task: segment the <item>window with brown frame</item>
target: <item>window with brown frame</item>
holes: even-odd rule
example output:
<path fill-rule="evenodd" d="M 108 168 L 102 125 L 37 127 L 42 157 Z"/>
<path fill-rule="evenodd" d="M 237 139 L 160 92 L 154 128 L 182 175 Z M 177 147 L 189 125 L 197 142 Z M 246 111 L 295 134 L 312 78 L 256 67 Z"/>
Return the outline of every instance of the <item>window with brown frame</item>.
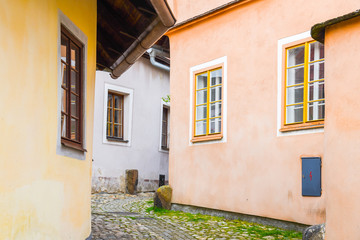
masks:
<path fill-rule="evenodd" d="M 82 80 L 83 76 L 82 72 L 83 62 L 83 58 L 82 54 L 83 50 L 83 44 L 66 29 L 62 26 L 61 31 L 61 76 L 62 80 L 61 89 L 61 144 L 84 151 L 83 146 L 83 140 L 82 133 L 83 129 L 82 108 L 83 97 L 82 94 Z"/>
<path fill-rule="evenodd" d="M 165 150 L 169 150 L 169 115 L 170 109 L 167 107 L 163 106 L 162 121 L 162 127 L 161 144 L 161 149 Z"/>
<path fill-rule="evenodd" d="M 124 140 L 124 96 L 116 93 L 110 92 L 108 93 L 107 110 L 107 139 L 112 140 Z"/>

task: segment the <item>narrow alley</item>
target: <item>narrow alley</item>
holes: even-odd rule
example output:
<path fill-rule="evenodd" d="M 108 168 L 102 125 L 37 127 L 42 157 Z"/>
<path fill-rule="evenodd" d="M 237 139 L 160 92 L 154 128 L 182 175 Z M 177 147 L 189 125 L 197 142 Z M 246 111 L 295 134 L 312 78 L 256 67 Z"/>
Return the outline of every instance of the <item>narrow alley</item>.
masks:
<path fill-rule="evenodd" d="M 271 227 L 235 220 L 227 220 L 223 218 L 204 215 L 162 210 L 158 211 L 154 211 L 152 198 L 154 193 L 139 193 L 138 195 L 118 194 L 93 194 L 92 199 L 92 237 L 96 240 L 127 239 L 174 239 L 179 240 L 202 239 L 287 239 L 295 240 L 301 239 L 302 235 L 298 232 L 288 231 Z"/>

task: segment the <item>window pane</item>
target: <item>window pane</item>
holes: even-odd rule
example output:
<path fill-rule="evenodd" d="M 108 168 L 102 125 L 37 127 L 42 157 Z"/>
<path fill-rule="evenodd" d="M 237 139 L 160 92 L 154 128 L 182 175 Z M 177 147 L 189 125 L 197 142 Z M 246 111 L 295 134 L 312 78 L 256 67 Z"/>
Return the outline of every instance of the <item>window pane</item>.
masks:
<path fill-rule="evenodd" d="M 63 114 L 61 116 L 61 136 L 63 137 L 67 137 L 66 134 L 66 130 L 67 116 Z"/>
<path fill-rule="evenodd" d="M 108 108 L 108 122 L 112 123 L 113 116 L 112 115 L 112 109 L 110 108 Z"/>
<path fill-rule="evenodd" d="M 303 105 L 296 105 L 292 106 L 288 106 L 286 109 L 286 123 L 292 123 L 299 122 L 303 122 Z"/>
<path fill-rule="evenodd" d="M 200 105 L 202 106 L 197 106 L 196 109 L 196 120 L 205 119 L 206 119 L 207 113 L 207 106 L 205 105 Z"/>
<path fill-rule="evenodd" d="M 211 82 L 210 86 L 217 85 L 222 83 L 222 69 L 217 69 L 219 70 L 211 71 L 210 74 L 210 80 L 211 78 L 210 84 Z"/>
<path fill-rule="evenodd" d="M 200 90 L 196 92 L 196 105 L 203 104 L 207 102 L 207 91 L 206 89 L 204 90 Z"/>
<path fill-rule="evenodd" d="M 78 121 L 76 119 L 72 118 L 71 119 L 71 123 L 70 134 L 71 132 L 70 137 L 70 139 L 75 140 L 79 140 L 78 137 L 79 133 L 78 132 Z"/>
<path fill-rule="evenodd" d="M 161 146 L 163 147 L 167 147 L 167 135 L 165 134 L 162 135 Z"/>
<path fill-rule="evenodd" d="M 121 106 L 121 97 L 116 95 L 114 95 L 114 100 L 115 98 L 114 102 L 115 100 L 115 108 L 120 108 Z"/>
<path fill-rule="evenodd" d="M 79 87 L 78 85 L 79 81 L 79 77 L 78 73 L 73 70 L 71 70 L 71 91 L 72 91 L 78 94 L 79 92 Z"/>
<path fill-rule="evenodd" d="M 71 45 L 71 67 L 72 67 L 78 70 L 79 68 L 79 48 L 72 44 Z"/>
<path fill-rule="evenodd" d="M 112 125 L 113 124 L 109 123 L 107 125 L 107 136 L 112 136 Z"/>
<path fill-rule="evenodd" d="M 324 119 L 325 115 L 325 101 L 320 101 L 316 102 L 313 102 L 308 104 L 308 120 L 317 120 Z"/>
<path fill-rule="evenodd" d="M 66 113 L 67 113 L 67 103 L 66 105 L 67 99 L 67 91 L 65 89 L 61 88 L 61 110 Z"/>
<path fill-rule="evenodd" d="M 166 134 L 167 132 L 167 122 L 166 121 L 162 123 L 162 134 Z"/>
<path fill-rule="evenodd" d="M 313 61 L 318 60 L 324 58 L 324 45 L 322 43 L 318 42 L 315 42 L 310 44 L 310 51 L 309 58 L 310 56 L 310 61 Z"/>
<path fill-rule="evenodd" d="M 208 87 L 207 86 L 207 73 L 204 73 L 200 75 L 197 75 L 196 86 L 197 86 L 196 89 L 200 89 Z"/>
<path fill-rule="evenodd" d="M 120 123 L 121 119 L 120 121 L 120 111 L 119 110 L 115 110 L 114 113 L 114 123 Z"/>
<path fill-rule="evenodd" d="M 304 54 L 305 46 L 302 46 L 294 48 L 288 50 L 288 67 L 294 66 L 296 65 L 303 64 L 304 62 Z"/>
<path fill-rule="evenodd" d="M 168 108 L 164 107 L 163 108 L 163 113 L 162 118 L 163 116 L 163 122 L 167 122 L 168 118 Z"/>
<path fill-rule="evenodd" d="M 210 119 L 210 133 L 220 133 L 221 131 L 221 118 L 217 118 L 213 119 Z"/>
<path fill-rule="evenodd" d="M 221 100 L 221 96 L 222 98 L 221 93 L 222 87 L 220 86 L 216 86 L 218 87 L 212 87 L 210 90 L 210 102 Z"/>
<path fill-rule="evenodd" d="M 299 103 L 303 102 L 303 96 L 304 92 L 303 89 L 303 85 L 299 86 L 291 87 L 287 88 L 287 102 L 288 106 L 290 104 Z"/>
<path fill-rule="evenodd" d="M 61 60 L 64 60 L 62 61 L 67 62 L 67 47 L 69 43 L 69 41 L 67 37 L 65 37 L 62 33 L 61 38 Z"/>
<path fill-rule="evenodd" d="M 309 83 L 309 95 L 308 97 L 309 101 L 323 99 L 325 98 L 324 85 L 324 81 L 320 81 L 320 82 Z"/>
<path fill-rule="evenodd" d="M 313 80 L 323 79 L 324 77 L 324 62 L 322 61 L 323 62 L 318 62 L 310 64 L 309 67 L 309 81 L 315 81 Z"/>
<path fill-rule="evenodd" d="M 287 69 L 287 86 L 298 84 L 300 84 L 304 82 L 304 67 L 302 66 L 294 68 Z"/>
<path fill-rule="evenodd" d="M 114 137 L 119 137 L 119 125 L 114 125 Z"/>
<path fill-rule="evenodd" d="M 112 98 L 113 98 L 112 94 L 109 93 L 108 96 L 108 107 L 112 107 Z"/>
<path fill-rule="evenodd" d="M 72 94 L 71 95 L 71 115 L 77 117 L 79 117 L 79 104 L 78 97 L 76 95 Z"/>
<path fill-rule="evenodd" d="M 211 103 L 210 106 L 210 117 L 216 117 L 221 116 L 221 102 L 217 102 L 215 103 Z"/>
<path fill-rule="evenodd" d="M 61 72 L 62 82 L 62 86 L 65 88 L 67 88 L 67 70 L 66 63 L 65 65 L 62 61 L 61 63 Z"/>
<path fill-rule="evenodd" d="M 206 120 L 202 121 L 200 121 L 196 122 L 195 136 L 196 135 L 205 135 L 206 133 Z"/>
<path fill-rule="evenodd" d="M 107 122 L 111 122 L 111 118 L 110 114 L 111 108 L 107 108 Z"/>

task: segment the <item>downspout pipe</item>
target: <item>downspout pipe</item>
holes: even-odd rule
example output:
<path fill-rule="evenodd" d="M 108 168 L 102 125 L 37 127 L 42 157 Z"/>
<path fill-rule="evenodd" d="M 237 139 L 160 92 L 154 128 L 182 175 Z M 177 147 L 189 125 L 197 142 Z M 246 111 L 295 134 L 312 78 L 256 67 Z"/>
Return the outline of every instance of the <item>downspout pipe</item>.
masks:
<path fill-rule="evenodd" d="M 152 65 L 161 69 L 168 71 L 170 71 L 170 67 L 166 65 L 160 63 L 156 61 L 156 57 L 157 55 L 161 55 L 164 54 L 160 51 L 156 49 L 152 48 L 148 49 L 147 51 L 150 57 L 150 61 Z"/>
<path fill-rule="evenodd" d="M 160 37 L 167 32 L 167 30 L 175 24 L 176 20 L 169 7 L 166 0 L 150 0 L 158 16 L 150 27 L 151 28 L 146 30 L 147 34 L 142 35 L 116 62 L 112 67 L 111 78 L 116 79 L 138 60 Z"/>

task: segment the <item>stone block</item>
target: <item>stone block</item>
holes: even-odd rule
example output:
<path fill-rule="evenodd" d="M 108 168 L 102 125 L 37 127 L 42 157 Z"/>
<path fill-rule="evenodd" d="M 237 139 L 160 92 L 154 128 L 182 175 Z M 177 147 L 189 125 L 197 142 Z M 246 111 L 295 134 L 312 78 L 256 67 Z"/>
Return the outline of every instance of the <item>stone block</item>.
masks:
<path fill-rule="evenodd" d="M 319 225 L 314 225 L 309 227 L 304 230 L 303 235 L 303 240 L 324 240 L 325 238 L 325 224 L 321 224 Z"/>
<path fill-rule="evenodd" d="M 136 194 L 137 190 L 138 180 L 138 170 L 134 169 L 129 169 L 131 170 L 126 170 L 126 175 L 125 179 L 126 185 L 126 193 L 131 194 Z"/>
<path fill-rule="evenodd" d="M 168 185 L 164 185 L 157 189 L 154 196 L 154 206 L 157 207 L 169 210 L 171 209 L 171 208 L 172 188 Z"/>

